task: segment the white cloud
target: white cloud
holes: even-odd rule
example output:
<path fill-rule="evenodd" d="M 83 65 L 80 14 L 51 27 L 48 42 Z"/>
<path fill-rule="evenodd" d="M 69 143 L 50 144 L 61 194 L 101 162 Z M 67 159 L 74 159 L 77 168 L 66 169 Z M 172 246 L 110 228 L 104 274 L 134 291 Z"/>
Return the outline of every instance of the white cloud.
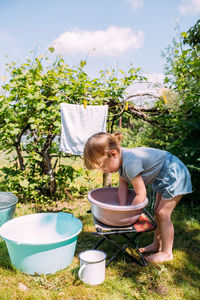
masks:
<path fill-rule="evenodd" d="M 199 14 L 200 12 L 200 0 L 181 0 L 181 6 L 180 4 L 179 9 L 180 13 L 184 15 L 189 14 Z"/>
<path fill-rule="evenodd" d="M 137 49 L 142 47 L 144 42 L 144 35 L 143 31 L 136 32 L 128 28 L 123 28 L 111 25 L 113 26 L 108 27 L 105 31 L 101 30 L 93 31 L 86 31 L 78 29 L 73 31 L 68 31 L 60 35 L 57 39 L 53 41 L 52 45 L 58 53 L 78 54 L 87 54 L 92 51 L 91 54 L 95 55 L 114 56 L 122 54 L 129 50 Z M 91 50 L 95 49 L 95 51 Z"/>
<path fill-rule="evenodd" d="M 126 0 L 131 6 L 133 10 L 137 10 L 142 8 L 143 6 L 143 0 Z"/>

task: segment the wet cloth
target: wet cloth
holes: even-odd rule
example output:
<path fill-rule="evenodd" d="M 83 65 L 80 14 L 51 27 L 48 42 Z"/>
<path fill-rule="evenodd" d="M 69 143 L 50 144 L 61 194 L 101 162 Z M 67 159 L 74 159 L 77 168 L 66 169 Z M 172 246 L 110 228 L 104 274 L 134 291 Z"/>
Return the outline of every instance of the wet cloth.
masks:
<path fill-rule="evenodd" d="M 158 175 L 156 177 L 152 184 L 154 191 L 162 195 L 162 198 L 168 200 L 175 197 L 175 196 L 189 194 L 187 193 L 192 193 L 192 187 L 190 174 L 188 169 L 187 168 L 180 159 L 173 155 L 168 152 L 167 153 L 164 164 Z"/>
<path fill-rule="evenodd" d="M 98 132 L 106 132 L 106 124 L 108 109 L 107 105 L 98 106 L 98 105 L 93 106 L 88 104 L 85 109 L 83 105 L 79 105 L 63 103 L 61 105 L 61 130 L 60 151 L 77 155 L 83 155 L 84 146 L 88 138 L 92 135 Z"/>
<path fill-rule="evenodd" d="M 136 147 L 138 148 L 134 148 L 128 149 L 122 148 L 122 165 L 119 171 L 119 175 L 126 181 L 130 183 L 133 179 L 133 178 L 139 174 L 141 174 L 145 184 L 146 185 L 150 184 L 156 177 L 160 171 L 163 166 L 167 152 L 166 151 L 148 147 Z"/>

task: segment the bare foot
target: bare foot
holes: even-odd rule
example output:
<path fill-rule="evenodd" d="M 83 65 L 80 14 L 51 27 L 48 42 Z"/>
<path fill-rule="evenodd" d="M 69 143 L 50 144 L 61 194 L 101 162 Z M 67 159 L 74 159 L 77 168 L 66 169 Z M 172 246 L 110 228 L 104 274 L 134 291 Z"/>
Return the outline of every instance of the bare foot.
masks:
<path fill-rule="evenodd" d="M 159 252 L 158 252 L 152 255 L 145 257 L 145 260 L 149 262 L 161 263 L 162 262 L 168 261 L 173 259 L 173 254 L 171 254 L 171 255 L 161 251 Z"/>
<path fill-rule="evenodd" d="M 141 253 L 152 252 L 158 252 L 160 250 L 158 245 L 157 245 L 153 243 L 143 248 L 139 248 L 139 250 Z"/>

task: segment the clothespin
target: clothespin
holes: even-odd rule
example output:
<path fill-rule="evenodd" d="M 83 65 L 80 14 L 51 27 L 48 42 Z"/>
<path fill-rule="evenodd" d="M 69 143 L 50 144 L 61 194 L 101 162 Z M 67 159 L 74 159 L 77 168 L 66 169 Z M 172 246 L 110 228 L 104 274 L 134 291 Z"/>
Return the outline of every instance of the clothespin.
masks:
<path fill-rule="evenodd" d="M 164 103 L 167 104 L 167 99 L 165 95 L 165 93 L 167 90 L 168 89 L 163 89 L 161 90 L 162 92 L 162 96 L 164 100 Z"/>
<path fill-rule="evenodd" d="M 87 100 L 84 100 L 84 109 L 86 109 L 87 104 Z"/>
<path fill-rule="evenodd" d="M 128 101 L 126 101 L 125 110 L 126 112 L 128 109 Z"/>
<path fill-rule="evenodd" d="M 163 94 L 164 103 L 167 104 L 167 100 L 165 95 Z"/>

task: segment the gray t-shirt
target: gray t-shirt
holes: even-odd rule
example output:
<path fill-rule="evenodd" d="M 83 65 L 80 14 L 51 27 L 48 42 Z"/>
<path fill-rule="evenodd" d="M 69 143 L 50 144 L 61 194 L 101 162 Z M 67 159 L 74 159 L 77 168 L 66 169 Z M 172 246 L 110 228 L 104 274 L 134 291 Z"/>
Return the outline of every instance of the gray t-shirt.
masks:
<path fill-rule="evenodd" d="M 122 148 L 122 166 L 120 167 L 119 174 L 124 180 L 131 183 L 131 182 L 136 175 L 141 174 L 142 177 L 144 181 L 145 185 L 151 184 L 158 174 L 162 167 L 167 153 L 167 151 L 157 149 L 153 148 L 143 147 L 137 147 L 139 148 L 134 148 L 128 149 Z"/>

